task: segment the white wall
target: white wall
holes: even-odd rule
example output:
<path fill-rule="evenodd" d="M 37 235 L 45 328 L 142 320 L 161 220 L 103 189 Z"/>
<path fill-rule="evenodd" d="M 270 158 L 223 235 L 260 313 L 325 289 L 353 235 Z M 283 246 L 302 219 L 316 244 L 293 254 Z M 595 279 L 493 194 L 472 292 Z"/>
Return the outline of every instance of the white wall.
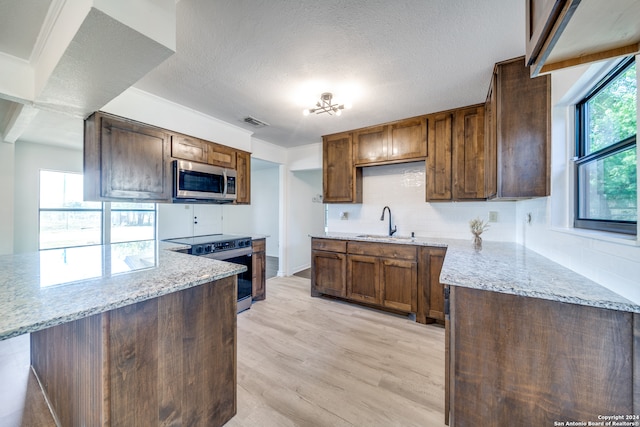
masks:
<path fill-rule="evenodd" d="M 171 238 L 186 237 L 197 235 L 217 234 L 222 232 L 222 205 L 198 204 L 183 204 L 179 203 L 173 204 L 161 203 L 157 204 L 158 220 L 158 239 L 162 240 Z"/>
<path fill-rule="evenodd" d="M 311 257 L 311 241 L 309 235 L 324 233 L 324 205 L 317 199 L 317 195 L 322 193 L 322 170 L 304 170 L 302 171 L 289 172 L 287 179 L 288 184 L 286 228 L 288 255 L 287 263 L 285 267 L 285 274 L 290 275 L 310 267 Z"/>
<path fill-rule="evenodd" d="M 15 145 L 11 143 L 7 143 L 0 141 L 0 199 L 2 202 L 0 205 L 0 255 L 13 253 L 14 231 L 13 227 L 14 217 L 14 163 Z"/>
<path fill-rule="evenodd" d="M 14 253 L 38 251 L 38 240 L 39 220 L 38 216 L 39 200 L 39 169 L 83 173 L 83 151 L 18 141 L 15 147 L 15 174 L 14 197 Z"/>
<path fill-rule="evenodd" d="M 279 168 L 276 164 L 271 167 L 252 171 L 251 178 L 251 218 L 247 221 L 241 221 L 242 214 L 236 210 L 237 206 L 225 206 L 225 219 L 224 223 L 225 231 L 236 229 L 243 231 L 248 231 L 254 234 L 260 234 L 267 235 L 266 244 L 266 252 L 267 256 L 279 257 L 280 238 L 279 233 Z M 250 225 L 250 230 L 242 230 L 247 224 Z M 232 221 L 237 224 L 232 227 Z"/>
<path fill-rule="evenodd" d="M 573 207 L 574 167 L 571 159 L 574 155 L 574 106 L 589 88 L 593 86 L 611 66 L 610 61 L 556 72 L 552 75 L 552 189 L 550 197 L 518 202 L 516 213 L 516 239 L 525 246 L 603 285 L 636 303 L 640 303 L 640 243 L 637 237 L 625 236 L 602 232 L 572 229 L 574 206 Z M 530 213 L 532 220 L 530 225 L 527 220 Z"/>
<path fill-rule="evenodd" d="M 129 88 L 102 108 L 103 111 L 177 132 L 200 138 L 235 148 L 250 152 L 252 151 L 251 132 L 238 126 L 233 125 L 140 90 L 133 88 Z"/>
<path fill-rule="evenodd" d="M 487 220 L 490 211 L 498 212 L 498 222 L 490 224 L 490 228 L 483 234 L 483 239 L 498 241 L 515 241 L 515 202 L 449 202 L 425 203 L 425 162 L 410 163 L 368 167 L 363 169 L 363 204 L 329 204 L 328 227 L 330 232 L 345 232 L 369 234 L 388 234 L 388 217 L 385 213 L 385 220 L 380 222 L 383 206 L 389 206 L 392 214 L 392 227 L 397 227 L 397 235 L 409 236 L 412 232 L 421 237 L 442 237 L 466 239 L 471 240 L 472 236 L 469 229 L 469 221 L 477 217 Z M 340 219 L 340 212 L 345 212 L 347 220 Z"/>

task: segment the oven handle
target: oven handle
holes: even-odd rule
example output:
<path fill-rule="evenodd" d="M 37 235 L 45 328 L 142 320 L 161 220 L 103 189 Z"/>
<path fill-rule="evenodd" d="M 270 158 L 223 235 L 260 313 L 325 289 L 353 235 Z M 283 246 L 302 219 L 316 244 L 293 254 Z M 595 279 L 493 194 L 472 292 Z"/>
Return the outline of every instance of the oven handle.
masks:
<path fill-rule="evenodd" d="M 241 256 L 252 256 L 252 250 L 251 246 L 246 248 L 243 248 L 228 250 L 206 254 L 200 255 L 200 256 L 212 259 L 221 260 L 225 260 Z"/>

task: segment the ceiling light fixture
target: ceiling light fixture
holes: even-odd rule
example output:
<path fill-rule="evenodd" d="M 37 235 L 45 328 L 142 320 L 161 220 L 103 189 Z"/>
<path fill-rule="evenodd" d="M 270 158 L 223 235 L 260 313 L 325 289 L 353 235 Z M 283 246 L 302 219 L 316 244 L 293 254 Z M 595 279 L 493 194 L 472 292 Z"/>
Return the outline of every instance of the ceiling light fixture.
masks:
<path fill-rule="evenodd" d="M 342 110 L 351 108 L 351 104 L 332 104 L 332 99 L 333 95 L 329 91 L 321 94 L 320 100 L 316 104 L 315 108 L 303 110 L 303 115 L 307 116 L 312 113 L 319 114 L 323 113 L 327 113 L 330 115 L 334 114 L 338 116 L 342 115 Z"/>

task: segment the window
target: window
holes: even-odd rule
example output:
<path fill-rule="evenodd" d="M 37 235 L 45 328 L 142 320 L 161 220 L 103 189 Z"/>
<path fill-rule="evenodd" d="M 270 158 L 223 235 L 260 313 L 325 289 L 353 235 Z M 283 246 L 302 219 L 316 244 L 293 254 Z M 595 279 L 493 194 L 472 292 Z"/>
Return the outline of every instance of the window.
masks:
<path fill-rule="evenodd" d="M 110 202 L 110 243 L 145 240 L 155 239 L 155 204 L 151 203 L 134 203 Z"/>
<path fill-rule="evenodd" d="M 637 93 L 636 64 L 633 56 L 622 62 L 594 87 L 591 91 L 576 107 L 576 198 L 575 227 L 631 234 L 637 234 L 637 156 L 636 145 Z"/>
<path fill-rule="evenodd" d="M 46 249 L 124 242 L 155 239 L 156 208 L 154 203 L 119 203 L 83 202 L 83 174 L 41 170 L 40 175 L 39 248 Z"/>
<path fill-rule="evenodd" d="M 39 239 L 39 248 L 44 249 L 89 245 L 102 243 L 102 204 L 98 202 L 83 202 L 83 178 L 82 174 L 47 171 L 41 170 L 40 175 L 40 200 L 39 223 L 40 232 Z"/>

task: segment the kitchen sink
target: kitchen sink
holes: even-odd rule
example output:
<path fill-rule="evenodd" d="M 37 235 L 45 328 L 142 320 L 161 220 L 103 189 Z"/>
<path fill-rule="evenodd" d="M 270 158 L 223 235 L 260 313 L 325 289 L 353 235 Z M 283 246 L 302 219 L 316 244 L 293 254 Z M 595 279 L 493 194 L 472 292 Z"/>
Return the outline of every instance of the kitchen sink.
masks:
<path fill-rule="evenodd" d="M 396 240 L 410 240 L 413 238 L 406 236 L 394 236 L 382 235 L 366 234 L 362 234 L 364 235 L 358 235 L 356 236 L 357 238 L 372 239 Z"/>

